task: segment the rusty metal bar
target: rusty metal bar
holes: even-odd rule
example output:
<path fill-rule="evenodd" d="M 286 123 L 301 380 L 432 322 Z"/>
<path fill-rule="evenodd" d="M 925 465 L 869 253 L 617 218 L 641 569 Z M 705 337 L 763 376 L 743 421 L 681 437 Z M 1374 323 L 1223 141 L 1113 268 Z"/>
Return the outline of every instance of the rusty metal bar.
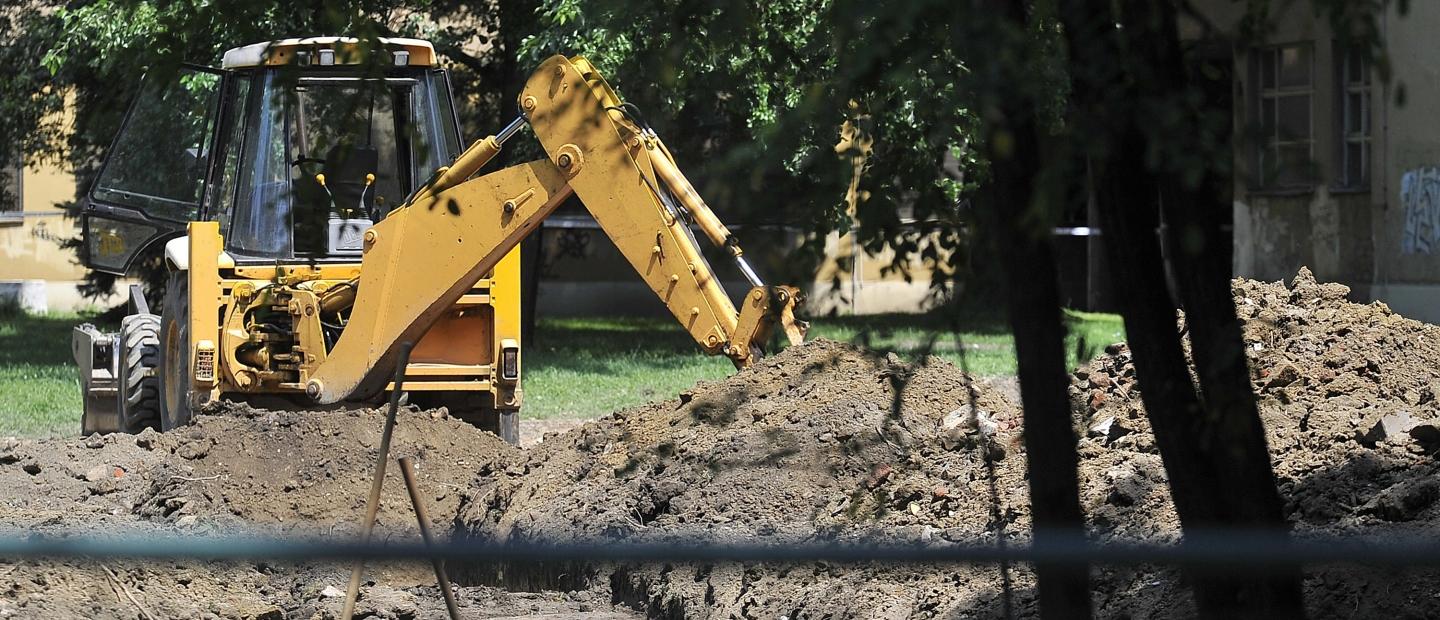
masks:
<path fill-rule="evenodd" d="M 403 478 L 416 515 L 423 542 L 427 548 L 434 545 L 427 514 L 423 504 L 412 460 L 409 456 L 398 459 Z M 438 584 L 443 596 L 451 620 L 459 620 L 458 608 L 445 567 L 444 559 L 432 558 L 432 564 L 435 571 Z"/>
<path fill-rule="evenodd" d="M 361 544 L 369 543 L 378 511 L 390 446 L 399 406 L 405 372 L 414 344 L 407 341 L 399 345 L 399 356 L 395 371 L 394 384 L 384 425 L 371 487 L 367 500 L 365 519 L 362 524 Z M 340 618 L 350 620 L 353 616 L 364 566 L 363 559 L 357 559 L 353 566 L 350 580 L 347 589 L 344 607 Z"/>

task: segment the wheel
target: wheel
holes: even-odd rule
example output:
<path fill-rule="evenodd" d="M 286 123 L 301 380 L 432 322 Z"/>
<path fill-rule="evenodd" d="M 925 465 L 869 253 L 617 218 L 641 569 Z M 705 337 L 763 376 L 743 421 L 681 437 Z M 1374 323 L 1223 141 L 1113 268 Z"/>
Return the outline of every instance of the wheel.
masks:
<path fill-rule="evenodd" d="M 446 407 L 450 415 L 480 429 L 493 433 L 514 446 L 519 444 L 519 412 L 515 410 L 499 411 L 491 406 L 489 395 L 484 393 L 470 392 L 441 393 L 410 392 L 410 402 L 424 409 Z"/>
<path fill-rule="evenodd" d="M 135 433 L 157 426 L 160 418 L 160 380 L 158 367 L 160 362 L 160 317 L 153 314 L 138 314 L 125 317 L 122 321 L 119 337 L 119 402 L 117 407 L 120 432 Z"/>
<path fill-rule="evenodd" d="M 187 272 L 176 272 L 171 274 L 162 308 L 160 331 L 160 389 L 161 395 L 159 423 L 161 430 L 167 432 L 188 424 L 192 419 L 191 392 L 193 370 L 189 357 L 190 350 L 188 276 Z"/>

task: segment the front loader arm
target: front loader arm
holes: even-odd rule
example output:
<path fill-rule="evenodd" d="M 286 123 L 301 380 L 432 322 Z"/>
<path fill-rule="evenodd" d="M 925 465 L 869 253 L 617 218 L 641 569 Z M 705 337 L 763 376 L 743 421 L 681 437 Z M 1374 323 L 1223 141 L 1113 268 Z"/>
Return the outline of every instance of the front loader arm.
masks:
<path fill-rule="evenodd" d="M 687 182 L 658 138 L 626 117 L 614 92 L 584 59 L 554 56 L 531 76 L 520 96 L 521 108 L 549 157 L 465 180 L 493 157 L 513 129 L 476 143 L 403 206 L 366 232 L 361 275 L 348 325 L 307 386 L 308 394 L 323 404 L 382 391 L 393 371 L 400 342 L 417 340 L 438 318 L 572 193 L 577 195 L 609 238 L 684 328 L 707 353 L 728 355 L 738 367 L 749 365 L 778 324 L 793 344 L 803 340 L 805 325 L 793 317 L 800 293 L 790 286 L 764 287 L 745 263 L 738 245 Z M 680 216 L 680 209 L 690 212 L 704 233 L 734 256 L 753 286 L 737 310 L 722 288 Z"/>

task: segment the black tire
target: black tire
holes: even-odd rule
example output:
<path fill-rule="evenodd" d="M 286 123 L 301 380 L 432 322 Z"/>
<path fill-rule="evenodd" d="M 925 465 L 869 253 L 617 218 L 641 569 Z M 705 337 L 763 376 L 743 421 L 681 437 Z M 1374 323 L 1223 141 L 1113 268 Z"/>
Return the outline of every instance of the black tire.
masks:
<path fill-rule="evenodd" d="M 193 417 L 191 387 L 193 383 L 193 370 L 189 359 L 190 345 L 189 324 L 190 310 L 187 272 L 180 271 L 171 274 L 162 308 L 160 331 L 160 411 L 159 422 L 161 431 L 167 432 L 188 424 Z"/>
<path fill-rule="evenodd" d="M 118 406 L 120 432 L 138 433 L 147 428 L 157 428 L 160 418 L 160 381 L 159 374 L 160 354 L 159 337 L 161 320 L 159 316 L 152 314 L 127 315 L 122 321 L 119 337 L 119 401 Z"/>

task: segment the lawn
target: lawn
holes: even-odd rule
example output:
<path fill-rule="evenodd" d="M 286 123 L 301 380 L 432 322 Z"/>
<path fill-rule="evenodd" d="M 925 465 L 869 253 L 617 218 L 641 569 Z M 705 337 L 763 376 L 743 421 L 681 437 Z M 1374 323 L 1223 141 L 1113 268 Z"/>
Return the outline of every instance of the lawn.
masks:
<path fill-rule="evenodd" d="M 734 369 L 727 359 L 700 355 L 695 344 L 667 318 L 558 318 L 540 320 L 535 341 L 528 344 L 525 353 L 525 417 L 594 417 L 624 407 L 671 395 L 699 380 L 719 379 Z M 885 315 L 828 317 L 812 319 L 810 337 L 846 341 L 896 353 L 909 360 L 930 352 L 976 374 L 989 376 L 1014 375 L 1016 367 L 1013 339 L 1003 318 L 966 313 L 958 333 L 941 318 L 916 315 Z M 1104 346 L 1124 339 L 1123 324 L 1117 315 L 1066 311 L 1068 365 L 1092 358 Z"/>
<path fill-rule="evenodd" d="M 693 342 L 667 318 L 554 318 L 541 320 L 534 342 L 527 343 L 525 354 L 525 417 L 595 417 L 623 407 L 671 396 L 699 380 L 719 379 L 733 370 L 727 359 L 701 356 Z M 73 314 L 28 315 L 0 309 L 0 435 L 35 436 L 78 434 L 81 405 L 77 376 L 69 348 L 72 326 L 87 319 Z M 1015 370 L 1014 344 L 1004 320 L 992 314 L 965 313 L 958 334 L 940 318 L 914 315 L 889 315 L 818 318 L 812 321 L 811 336 L 858 343 L 913 359 L 930 352 L 982 375 L 1012 375 Z M 1092 357 L 1101 347 L 1124 338 L 1118 316 L 1067 311 L 1069 364 Z"/>
<path fill-rule="evenodd" d="M 14 435 L 36 437 L 58 435 L 74 435 L 79 433 L 82 402 L 76 369 L 70 352 L 71 332 L 75 325 L 86 320 L 74 314 L 27 315 L 13 309 L 0 308 L 0 436 Z"/>

